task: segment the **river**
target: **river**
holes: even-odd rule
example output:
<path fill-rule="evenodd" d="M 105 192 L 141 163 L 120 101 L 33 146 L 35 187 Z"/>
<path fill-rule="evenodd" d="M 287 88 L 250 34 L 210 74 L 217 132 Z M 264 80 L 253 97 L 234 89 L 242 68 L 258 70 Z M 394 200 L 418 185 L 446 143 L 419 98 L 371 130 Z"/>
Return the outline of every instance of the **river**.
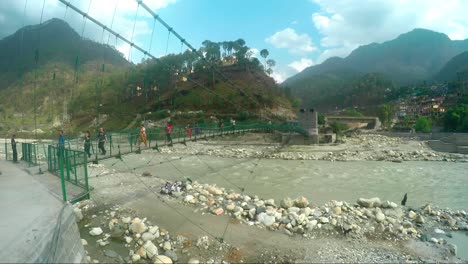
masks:
<path fill-rule="evenodd" d="M 203 175 L 199 182 L 215 183 L 228 189 L 232 189 L 238 192 L 245 188 L 245 193 L 265 198 L 273 198 L 278 201 L 286 196 L 294 198 L 302 194 L 313 203 L 319 205 L 331 200 L 340 200 L 353 202 L 362 197 L 379 197 L 383 200 L 390 200 L 399 204 L 405 193 L 408 193 L 408 206 L 420 207 L 427 203 L 431 203 L 442 208 L 448 207 L 452 209 L 468 210 L 468 163 L 441 162 L 429 161 L 410 161 L 399 163 L 380 161 L 353 161 L 345 162 L 257 159 L 247 160 L 202 156 L 197 156 L 172 163 L 185 173 L 192 173 L 196 175 L 187 175 L 198 180 L 197 174 Z M 158 170 L 161 177 L 171 180 L 178 177 L 167 175 L 160 167 Z M 202 169 L 207 166 L 210 170 Z"/>

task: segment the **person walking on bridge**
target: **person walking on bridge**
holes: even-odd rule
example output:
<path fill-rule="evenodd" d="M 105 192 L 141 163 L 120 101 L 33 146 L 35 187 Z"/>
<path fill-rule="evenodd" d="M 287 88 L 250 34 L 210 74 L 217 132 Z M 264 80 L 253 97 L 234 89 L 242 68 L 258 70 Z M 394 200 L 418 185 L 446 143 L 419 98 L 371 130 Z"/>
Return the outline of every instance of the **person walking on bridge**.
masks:
<path fill-rule="evenodd" d="M 16 136 L 17 135 L 13 134 L 11 139 L 11 143 L 13 154 L 13 161 L 14 163 L 18 163 L 18 158 L 16 142 L 15 138 Z"/>
<path fill-rule="evenodd" d="M 101 152 L 102 155 L 106 155 L 105 144 L 105 143 L 107 140 L 107 138 L 106 133 L 105 133 L 103 128 L 101 128 L 99 129 L 98 142 L 98 147 Z"/>
<path fill-rule="evenodd" d="M 173 128 L 171 124 L 169 123 L 171 122 L 167 122 L 166 129 L 166 139 L 169 146 L 172 146 L 173 142 L 172 144 L 171 132 L 172 134 L 172 128 Z"/>
<path fill-rule="evenodd" d="M 91 138 L 90 131 L 86 131 L 84 141 L 84 150 L 85 152 L 88 156 L 89 159 L 91 156 L 90 148 L 91 146 Z"/>
<path fill-rule="evenodd" d="M 187 135 L 189 139 L 190 141 L 192 137 L 192 130 L 189 123 L 188 125 L 187 123 L 185 130 L 186 128 Z"/>
<path fill-rule="evenodd" d="M 146 148 L 147 146 L 147 139 L 146 130 L 143 123 L 142 125 L 141 123 L 140 130 L 140 139 L 138 141 L 138 147 L 140 146 L 143 141 L 144 144 Z"/>
<path fill-rule="evenodd" d="M 57 156 L 64 158 L 65 144 L 65 139 L 64 132 L 63 130 L 59 130 L 58 148 Z"/>
<path fill-rule="evenodd" d="M 236 120 L 231 117 L 230 119 L 230 123 L 232 127 L 232 130 L 235 131 L 236 125 Z"/>

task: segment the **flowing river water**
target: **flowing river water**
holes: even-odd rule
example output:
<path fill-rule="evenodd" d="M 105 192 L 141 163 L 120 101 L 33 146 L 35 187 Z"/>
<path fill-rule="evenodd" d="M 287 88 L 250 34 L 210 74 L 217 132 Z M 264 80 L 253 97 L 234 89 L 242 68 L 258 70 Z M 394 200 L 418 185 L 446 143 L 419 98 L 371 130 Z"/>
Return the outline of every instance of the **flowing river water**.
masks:
<path fill-rule="evenodd" d="M 236 191 L 258 196 L 266 199 L 273 198 L 278 202 L 283 198 L 287 196 L 294 198 L 300 195 L 307 197 L 311 203 L 319 205 L 331 200 L 339 200 L 353 202 L 360 198 L 378 197 L 382 200 L 390 200 L 399 204 L 405 193 L 408 193 L 408 200 L 406 205 L 415 208 L 431 203 L 441 208 L 449 208 L 453 210 L 468 210 L 468 163 L 425 161 L 410 161 L 399 163 L 384 161 L 352 161 L 344 162 L 260 159 L 244 160 L 204 156 L 190 158 L 172 165 L 179 166 L 188 177 L 191 172 L 197 175 L 197 169 L 209 167 L 210 171 L 200 178 L 200 182 L 215 183 L 222 187 Z M 468 237 L 466 233 L 455 233 L 452 238 L 445 238 L 459 247 L 458 256 L 468 261 L 468 253 L 462 249 L 468 247 Z M 164 178 L 168 176 L 161 170 L 158 174 Z M 172 176 L 167 180 L 175 180 Z M 170 169 L 173 175 L 177 174 Z"/>
<path fill-rule="evenodd" d="M 186 160 L 178 164 L 185 171 L 193 171 L 198 166 L 207 166 L 220 168 L 199 180 L 203 182 L 216 183 L 223 187 L 239 191 L 244 188 L 246 193 L 265 198 L 273 198 L 278 201 L 287 196 L 294 198 L 300 195 L 307 197 L 311 202 L 319 205 L 331 200 L 340 200 L 353 202 L 362 197 L 366 198 L 375 197 L 400 203 L 405 193 L 408 193 L 408 206 L 420 207 L 427 203 L 431 203 L 442 208 L 448 207 L 457 210 L 468 210 L 468 163 L 424 161 L 410 161 L 399 163 L 383 161 L 352 161 L 344 162 L 260 159 L 247 161 L 228 158 L 198 157 Z"/>
<path fill-rule="evenodd" d="M 263 241 L 270 241 L 288 243 L 279 233 L 264 232 L 244 226 L 230 225 L 227 230 L 228 217 L 215 217 L 194 212 L 190 206 L 174 203 L 169 207 L 159 201 L 140 181 L 146 182 L 150 189 L 158 190 L 158 186 L 164 181 L 170 181 L 190 179 L 202 183 L 216 184 L 234 192 L 255 195 L 265 199 L 274 198 L 277 203 L 286 196 L 294 198 L 303 194 L 312 204 L 321 205 L 330 200 L 341 200 L 353 203 L 359 198 L 378 197 L 382 200 L 390 200 L 399 204 L 404 194 L 408 193 L 407 206 L 418 208 L 429 202 L 440 208 L 448 207 L 454 210 L 468 210 L 468 178 L 467 173 L 468 163 L 458 162 L 416 161 L 404 161 L 400 163 L 385 161 L 335 161 L 264 159 L 260 158 L 224 157 L 205 155 L 193 155 L 186 153 L 159 153 L 154 151 L 125 155 L 122 161 L 115 159 L 103 160 L 101 167 L 90 167 L 89 171 L 91 176 L 90 184 L 97 189 L 93 198 L 136 210 L 141 217 L 147 216 L 160 225 L 175 233 L 204 234 L 200 229 L 188 222 L 203 226 L 209 227 L 210 232 L 218 236 L 223 236 L 227 229 L 226 238 L 234 244 L 243 244 L 253 231 L 256 237 L 264 237 Z M 459 257 L 468 259 L 462 248 L 468 246 L 468 236 L 463 233 L 453 233 L 453 239 L 445 238 L 459 247 Z M 113 250 L 126 255 L 126 249 L 115 246 Z M 153 176 L 137 180 L 145 171 Z M 82 234 L 87 239 L 88 228 L 84 228 Z"/>

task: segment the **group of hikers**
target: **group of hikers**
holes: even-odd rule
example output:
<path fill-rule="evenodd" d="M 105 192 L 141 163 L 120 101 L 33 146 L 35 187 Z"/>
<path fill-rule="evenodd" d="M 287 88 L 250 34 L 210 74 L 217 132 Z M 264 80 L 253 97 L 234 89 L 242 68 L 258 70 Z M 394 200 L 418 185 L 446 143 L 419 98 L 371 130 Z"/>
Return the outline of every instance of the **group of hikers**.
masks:
<path fill-rule="evenodd" d="M 106 155 L 105 143 L 107 142 L 108 138 L 106 133 L 102 127 L 98 131 L 97 139 L 99 151 L 101 155 Z M 89 158 L 92 156 L 91 151 L 92 142 L 91 141 L 91 134 L 89 130 L 86 130 L 84 137 L 83 145 L 84 147 L 84 151 Z M 148 144 L 148 137 L 147 137 L 145 125 L 142 123 L 139 130 L 139 138 L 134 144 L 140 146 L 142 142 L 147 148 Z M 65 148 L 65 138 L 63 130 L 59 130 L 57 157 L 63 155 Z M 167 144 L 170 146 L 173 144 L 171 135 L 173 131 L 173 127 L 171 123 L 167 122 L 165 129 L 166 137 L 165 139 Z M 16 136 L 14 133 L 11 138 L 11 143 L 13 154 L 13 162 L 18 162 L 18 158 L 16 142 Z M 191 126 L 192 125 L 188 124 L 184 127 L 188 138 L 191 140 L 193 135 Z M 198 125 L 195 128 L 195 135 L 200 135 L 202 132 Z M 224 122 L 220 120 L 219 127 L 221 133 L 224 129 Z M 229 123 L 235 128 L 236 122 L 232 117 Z"/>
<path fill-rule="evenodd" d="M 98 142 L 98 148 L 100 152 L 101 155 L 106 155 L 105 143 L 107 142 L 107 135 L 102 127 L 101 129 L 100 127 L 97 138 Z M 89 130 L 85 132 L 85 136 L 83 144 L 84 144 L 84 150 L 88 157 L 89 159 L 91 156 L 91 134 Z"/>
<path fill-rule="evenodd" d="M 98 130 L 97 140 L 98 144 L 98 148 L 101 155 L 106 155 L 105 143 L 108 141 L 107 135 L 102 127 Z M 84 151 L 87 155 L 89 159 L 92 155 L 91 152 L 91 144 L 92 146 L 91 138 L 91 134 L 89 130 L 88 129 L 85 133 L 83 144 L 84 147 Z M 63 130 L 59 130 L 59 138 L 58 143 L 59 153 L 62 153 L 65 148 L 65 139 Z"/>
<path fill-rule="evenodd" d="M 145 125 L 142 123 L 140 127 L 139 134 L 139 139 L 134 144 L 140 146 L 142 142 L 147 148 L 148 144 L 147 142 L 148 140 Z M 173 144 L 172 139 L 173 125 L 169 122 L 167 122 L 165 129 L 166 137 L 165 139 L 167 143 L 171 146 Z M 187 135 L 187 136 L 190 140 L 192 137 L 192 130 L 190 124 L 186 124 L 185 128 Z M 197 135 L 201 133 L 201 131 L 198 126 L 195 128 L 195 132 Z"/>

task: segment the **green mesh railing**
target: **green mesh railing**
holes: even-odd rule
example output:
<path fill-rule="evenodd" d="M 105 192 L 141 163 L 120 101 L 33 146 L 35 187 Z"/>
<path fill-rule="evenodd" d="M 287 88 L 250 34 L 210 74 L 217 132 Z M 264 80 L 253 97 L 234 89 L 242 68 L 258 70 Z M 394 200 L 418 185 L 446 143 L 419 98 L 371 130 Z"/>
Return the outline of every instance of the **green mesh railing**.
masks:
<path fill-rule="evenodd" d="M 84 151 L 80 151 L 67 148 L 49 145 L 47 159 L 48 167 L 48 171 L 61 178 L 62 192 L 64 201 L 69 201 L 72 203 L 76 202 L 82 199 L 89 198 L 89 190 L 87 164 L 87 156 Z"/>
<path fill-rule="evenodd" d="M 38 156 L 37 145 L 33 143 L 21 143 L 21 150 L 22 154 L 21 159 L 22 160 L 26 162 L 31 166 L 34 166 L 39 164 L 38 161 Z"/>
<path fill-rule="evenodd" d="M 84 139 L 77 139 L 67 140 L 64 147 L 34 143 L 21 143 L 21 148 L 18 149 L 18 155 L 21 155 L 22 159 L 32 166 L 40 164 L 40 158 L 43 151 L 43 156 L 47 161 L 48 171 L 60 178 L 62 187 L 63 200 L 73 202 L 89 197 L 90 188 L 88 182 L 88 176 L 87 165 L 88 161 L 98 162 L 101 158 L 118 157 L 121 155 L 141 150 L 144 145 L 140 140 L 138 129 L 132 130 L 124 130 L 114 131 L 107 133 L 107 139 L 101 147 L 98 141 L 95 137 L 91 142 L 90 152 L 85 154 L 84 147 Z M 221 128 L 219 124 L 203 124 L 192 127 L 192 137 L 189 137 L 185 127 L 174 127 L 171 134 L 172 143 L 168 139 L 164 127 L 158 127 L 147 129 L 147 148 L 157 149 L 161 146 L 166 146 L 172 144 L 180 143 L 184 144 L 188 141 L 194 141 L 211 137 L 247 132 L 271 132 L 275 131 L 288 132 L 294 132 L 306 135 L 308 132 L 295 123 L 272 124 L 268 123 L 239 122 L 234 126 L 229 123 L 224 123 L 224 127 Z M 11 159 L 11 148 L 5 141 L 4 146 L 5 157 L 7 160 Z"/>

